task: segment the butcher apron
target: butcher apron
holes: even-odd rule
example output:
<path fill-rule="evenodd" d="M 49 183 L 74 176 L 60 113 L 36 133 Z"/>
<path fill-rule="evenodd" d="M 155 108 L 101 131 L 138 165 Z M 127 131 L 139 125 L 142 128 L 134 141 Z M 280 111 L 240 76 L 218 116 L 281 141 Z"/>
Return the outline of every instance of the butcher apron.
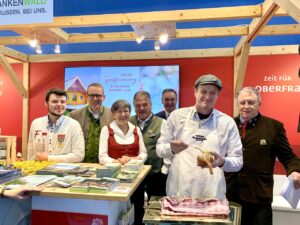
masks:
<path fill-rule="evenodd" d="M 177 154 L 175 154 L 171 165 L 167 182 L 167 195 L 174 197 L 183 197 L 212 198 L 225 199 L 226 185 L 223 170 L 218 167 L 213 169 L 213 175 L 211 175 L 208 168 L 202 168 L 197 165 L 197 156 L 203 153 L 192 146 L 213 152 L 217 152 L 220 154 L 219 140 L 216 127 L 216 119 L 215 114 L 211 115 L 213 120 L 212 126 L 210 123 L 210 127 L 207 127 L 207 123 L 195 121 L 192 118 L 192 110 L 187 117 L 187 119 L 184 123 L 183 133 L 181 138 L 189 147 Z"/>

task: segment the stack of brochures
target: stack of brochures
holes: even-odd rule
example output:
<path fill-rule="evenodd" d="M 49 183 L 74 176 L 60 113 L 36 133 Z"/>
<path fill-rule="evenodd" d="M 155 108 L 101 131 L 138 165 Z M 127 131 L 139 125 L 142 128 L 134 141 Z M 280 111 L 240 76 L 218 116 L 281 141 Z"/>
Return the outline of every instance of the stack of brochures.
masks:
<path fill-rule="evenodd" d="M 24 177 L 23 177 L 13 180 L 9 181 L 4 184 L 8 189 L 13 189 L 18 187 L 21 185 L 38 186 L 56 178 L 58 176 L 52 175 L 29 175 Z"/>
<path fill-rule="evenodd" d="M 17 178 L 21 176 L 22 174 L 22 173 L 21 169 L 13 169 L 2 167 L 0 167 L 0 184 Z"/>
<path fill-rule="evenodd" d="M 68 189 L 72 192 L 81 192 L 100 193 L 106 193 L 111 191 L 120 184 L 120 180 L 118 179 L 106 177 L 102 177 L 104 178 L 87 178 L 78 183 L 74 184 Z"/>
<path fill-rule="evenodd" d="M 142 160 L 131 160 L 125 164 L 124 165 L 124 170 L 129 171 L 138 171 L 138 172 L 142 170 L 143 166 L 144 165 Z"/>
<path fill-rule="evenodd" d="M 121 180 L 119 181 L 125 183 L 130 183 L 134 182 L 134 181 L 139 173 L 138 171 L 129 171 L 123 170 L 115 177 Z"/>
<path fill-rule="evenodd" d="M 39 175 L 55 175 L 61 177 L 67 175 L 68 173 L 73 171 L 81 167 L 80 166 L 80 165 L 75 164 L 61 163 L 56 163 L 58 164 L 51 165 L 44 168 L 36 171 L 36 174 Z"/>
<path fill-rule="evenodd" d="M 107 163 L 109 164 L 105 164 L 103 167 L 99 168 L 96 169 L 96 176 L 97 178 L 108 177 L 112 177 L 112 178 L 117 176 L 121 169 L 121 164 L 119 163 Z"/>

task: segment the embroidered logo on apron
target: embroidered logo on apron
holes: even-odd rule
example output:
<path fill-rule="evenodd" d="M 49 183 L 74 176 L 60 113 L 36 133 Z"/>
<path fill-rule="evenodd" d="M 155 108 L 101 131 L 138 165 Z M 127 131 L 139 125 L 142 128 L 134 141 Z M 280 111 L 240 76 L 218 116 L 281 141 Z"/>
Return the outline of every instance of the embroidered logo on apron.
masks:
<path fill-rule="evenodd" d="M 208 139 L 205 138 L 207 137 L 205 137 L 202 135 L 195 135 L 191 137 L 197 141 L 201 141 L 201 142 Z"/>

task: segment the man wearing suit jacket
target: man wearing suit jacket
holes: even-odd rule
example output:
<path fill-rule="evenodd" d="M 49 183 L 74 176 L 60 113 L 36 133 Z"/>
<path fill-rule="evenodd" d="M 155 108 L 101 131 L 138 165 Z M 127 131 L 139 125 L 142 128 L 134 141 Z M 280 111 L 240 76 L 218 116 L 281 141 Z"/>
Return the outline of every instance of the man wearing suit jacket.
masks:
<path fill-rule="evenodd" d="M 295 188 L 300 188 L 300 161 L 293 152 L 286 136 L 286 132 L 282 123 L 274 119 L 264 116 L 259 113 L 259 108 L 261 101 L 260 93 L 254 88 L 250 87 L 245 87 L 239 93 L 238 98 L 239 116 L 235 118 L 241 136 L 243 147 L 243 167 L 239 172 L 229 173 L 226 174 L 227 189 L 227 196 L 228 200 L 237 202 L 242 205 L 242 225 L 272 225 L 272 209 L 271 207 L 273 191 L 273 171 L 276 158 L 282 163 L 286 170 L 287 175 L 292 179 Z"/>
<path fill-rule="evenodd" d="M 164 110 L 155 114 L 155 115 L 164 119 L 167 119 L 171 112 L 175 110 L 176 109 L 177 99 L 177 94 L 175 90 L 173 89 L 164 89 L 162 93 L 162 98 L 161 98 L 163 106 L 164 106 Z"/>

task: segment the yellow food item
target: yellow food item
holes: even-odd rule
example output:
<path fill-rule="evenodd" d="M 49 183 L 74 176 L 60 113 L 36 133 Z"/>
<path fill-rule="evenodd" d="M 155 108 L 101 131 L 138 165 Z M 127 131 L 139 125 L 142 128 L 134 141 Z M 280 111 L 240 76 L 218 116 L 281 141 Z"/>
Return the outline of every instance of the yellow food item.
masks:
<path fill-rule="evenodd" d="M 209 170 L 210 174 L 213 174 L 213 169 L 211 163 L 213 162 L 214 158 L 213 154 L 212 153 L 207 151 L 204 151 L 202 152 L 203 154 L 197 156 L 197 162 L 198 166 L 202 166 L 201 167 L 207 166 Z"/>
<path fill-rule="evenodd" d="M 22 174 L 25 175 L 30 175 L 35 174 L 36 171 L 44 168 L 45 167 L 55 164 L 54 162 L 42 161 L 34 161 L 30 160 L 32 161 L 18 161 L 14 163 L 13 164 L 14 167 L 22 170 Z"/>

